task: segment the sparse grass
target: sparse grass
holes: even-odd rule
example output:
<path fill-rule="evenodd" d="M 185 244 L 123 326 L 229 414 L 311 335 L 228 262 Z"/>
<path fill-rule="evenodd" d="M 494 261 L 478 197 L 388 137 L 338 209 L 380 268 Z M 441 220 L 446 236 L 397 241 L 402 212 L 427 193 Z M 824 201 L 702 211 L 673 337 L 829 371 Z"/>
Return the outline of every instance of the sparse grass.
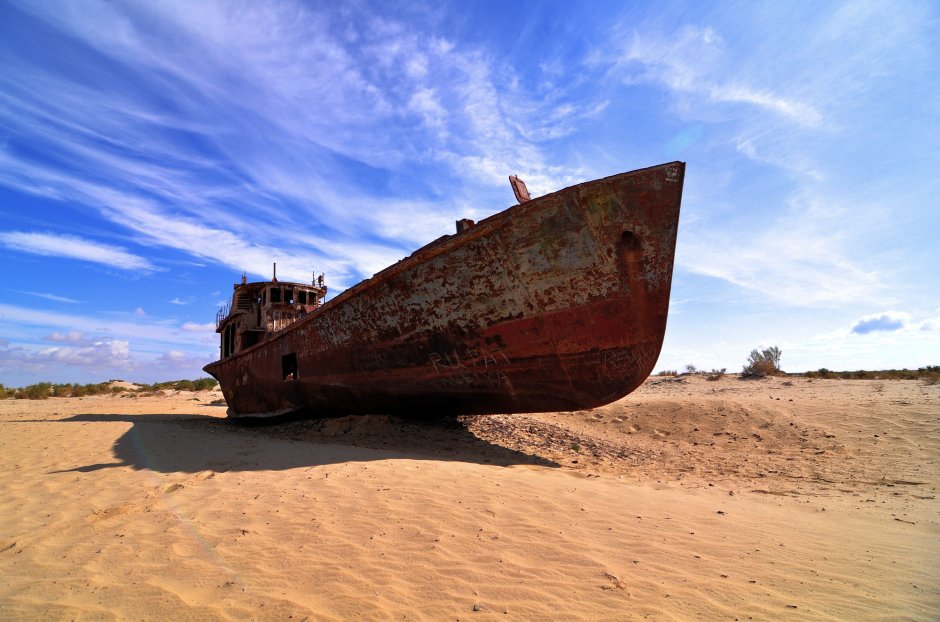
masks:
<path fill-rule="evenodd" d="M 940 365 L 931 365 L 914 370 L 904 369 L 895 369 L 872 371 L 867 370 L 845 371 L 832 371 L 826 368 L 804 373 L 804 377 L 811 378 L 838 379 L 864 379 L 887 380 L 922 380 L 933 383 L 940 382 Z"/>
<path fill-rule="evenodd" d="M 181 380 L 156 383 L 149 385 L 140 385 L 142 391 L 176 390 L 181 391 L 201 391 L 214 389 L 217 385 L 217 381 L 211 378 L 201 378 L 196 380 Z"/>
<path fill-rule="evenodd" d="M 0 398 L 10 398 L 40 400 L 55 397 L 80 397 L 107 394 L 114 395 L 124 393 L 129 393 L 139 395 L 151 395 L 156 391 L 162 389 L 171 389 L 183 391 L 201 391 L 214 389 L 218 384 L 213 378 L 201 378 L 196 380 L 182 380 L 159 383 L 152 385 L 138 385 L 136 389 L 131 389 L 121 386 L 111 386 L 111 381 L 99 383 L 79 384 L 42 382 L 19 388 L 7 388 L 0 384 Z"/>
<path fill-rule="evenodd" d="M 711 381 L 716 381 L 721 380 L 724 376 L 726 372 L 726 368 L 722 368 L 721 370 L 714 369 L 706 375 L 706 380 Z"/>
<path fill-rule="evenodd" d="M 571 443 L 570 448 L 574 451 L 580 454 L 581 448 L 580 444 L 576 443 Z"/>

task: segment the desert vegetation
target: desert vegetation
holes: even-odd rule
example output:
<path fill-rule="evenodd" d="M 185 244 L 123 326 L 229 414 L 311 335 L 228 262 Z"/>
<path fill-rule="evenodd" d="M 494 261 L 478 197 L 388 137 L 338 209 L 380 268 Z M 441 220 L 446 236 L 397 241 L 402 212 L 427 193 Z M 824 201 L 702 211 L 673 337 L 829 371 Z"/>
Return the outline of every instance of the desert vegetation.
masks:
<path fill-rule="evenodd" d="M 107 382 L 83 384 L 41 382 L 18 388 L 8 388 L 0 383 L 0 399 L 43 399 L 63 397 L 80 397 L 96 395 L 129 393 L 130 394 L 151 394 L 161 390 L 194 391 L 203 391 L 215 389 L 218 382 L 211 378 L 200 378 L 195 380 L 178 380 L 149 384 L 132 384 L 130 388 L 120 380 L 112 380 Z"/>
<path fill-rule="evenodd" d="M 742 377 L 760 378 L 772 375 L 783 375 L 780 366 L 780 359 L 783 353 L 776 345 L 762 350 L 756 349 L 752 350 L 742 370 Z"/>
<path fill-rule="evenodd" d="M 833 371 L 826 368 L 821 368 L 815 371 L 805 372 L 802 376 L 810 378 L 837 379 L 865 379 L 888 380 L 923 380 L 932 384 L 940 382 L 940 365 L 929 365 L 913 370 L 904 368 L 873 371 L 868 370 L 846 371 Z"/>
<path fill-rule="evenodd" d="M 706 380 L 712 381 L 716 381 L 721 380 L 724 376 L 726 372 L 726 368 L 719 369 L 714 369 L 706 374 Z"/>

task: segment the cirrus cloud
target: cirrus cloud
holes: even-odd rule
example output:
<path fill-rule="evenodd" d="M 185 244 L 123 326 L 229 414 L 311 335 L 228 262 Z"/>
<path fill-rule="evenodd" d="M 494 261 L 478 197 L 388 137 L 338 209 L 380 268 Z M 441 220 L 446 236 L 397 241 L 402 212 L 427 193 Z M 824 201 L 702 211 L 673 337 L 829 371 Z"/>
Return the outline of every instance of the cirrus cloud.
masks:
<path fill-rule="evenodd" d="M 48 233 L 9 231 L 0 233 L 0 244 L 17 251 L 38 255 L 75 259 L 127 270 L 140 270 L 151 271 L 156 268 L 145 258 L 135 255 L 120 247 L 92 241 L 75 236 Z"/>

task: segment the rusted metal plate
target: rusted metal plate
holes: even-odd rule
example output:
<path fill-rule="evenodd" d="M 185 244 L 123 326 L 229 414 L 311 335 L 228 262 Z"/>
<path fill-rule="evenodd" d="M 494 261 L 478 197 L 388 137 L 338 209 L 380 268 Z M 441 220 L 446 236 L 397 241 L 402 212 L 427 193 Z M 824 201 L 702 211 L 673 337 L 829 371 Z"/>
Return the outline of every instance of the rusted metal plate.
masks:
<path fill-rule="evenodd" d="M 425 415 L 554 411 L 590 408 L 609 403 L 634 390 L 650 374 L 661 349 L 666 323 L 685 164 L 675 162 L 570 187 L 513 207 L 433 243 L 336 297 L 272 338 L 204 368 L 219 381 L 233 416 L 262 416 L 304 409 L 313 414 L 404 413 Z M 297 361 L 293 379 L 284 380 L 285 361 Z"/>
<path fill-rule="evenodd" d="M 509 176 L 509 180 L 515 196 L 519 204 L 532 200 L 524 182 L 516 175 Z"/>

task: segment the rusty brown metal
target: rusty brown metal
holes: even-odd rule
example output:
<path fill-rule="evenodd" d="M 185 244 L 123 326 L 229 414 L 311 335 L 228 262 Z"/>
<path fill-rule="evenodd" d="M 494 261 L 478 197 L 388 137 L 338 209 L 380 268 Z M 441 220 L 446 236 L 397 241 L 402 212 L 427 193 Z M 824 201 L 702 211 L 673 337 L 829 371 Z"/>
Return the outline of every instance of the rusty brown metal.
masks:
<path fill-rule="evenodd" d="M 650 373 L 660 352 L 666 325 L 685 163 L 674 162 L 573 186 L 517 205 L 430 244 L 322 305 L 316 304 L 285 327 L 265 333 L 257 344 L 225 350 L 225 332 L 238 305 L 219 324 L 224 357 L 204 369 L 219 380 L 231 416 L 269 416 L 301 410 L 312 415 L 391 413 L 426 415 L 508 413 L 576 410 L 604 405 L 632 392 Z M 271 283 L 241 285 L 263 288 Z"/>
<path fill-rule="evenodd" d="M 516 175 L 510 175 L 509 180 L 515 196 L 519 204 L 532 200 L 524 182 Z"/>

